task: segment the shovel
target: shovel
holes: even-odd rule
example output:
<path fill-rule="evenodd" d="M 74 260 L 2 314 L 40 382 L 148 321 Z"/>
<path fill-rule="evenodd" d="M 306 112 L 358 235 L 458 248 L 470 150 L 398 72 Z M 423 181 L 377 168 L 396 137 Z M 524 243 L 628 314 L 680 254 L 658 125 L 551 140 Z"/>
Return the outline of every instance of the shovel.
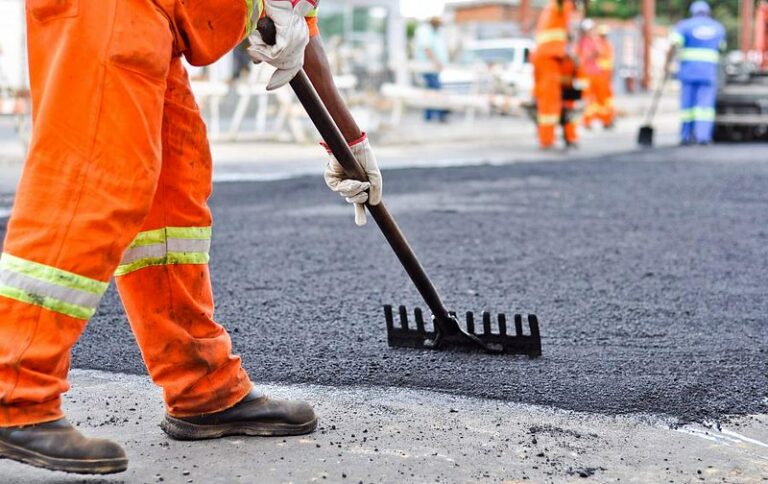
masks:
<path fill-rule="evenodd" d="M 638 136 L 638 143 L 640 146 L 649 148 L 653 146 L 654 130 L 651 124 L 657 110 L 663 90 L 668 77 L 666 73 L 663 79 L 659 86 L 655 90 L 651 108 L 646 116 L 646 121 L 639 131 Z"/>
<path fill-rule="evenodd" d="M 462 327 L 455 313 L 447 310 L 438 293 L 396 222 L 383 202 L 375 206 L 366 206 L 431 312 L 432 328 L 428 328 L 422 310 L 414 310 L 414 324 L 410 324 L 408 310 L 402 306 L 398 308 L 399 323 L 395 321 L 395 315 L 391 306 L 384 307 L 389 346 L 394 347 L 433 349 L 453 349 L 469 351 L 482 351 L 494 354 L 522 354 L 532 357 L 541 356 L 541 340 L 538 321 L 536 315 L 515 315 L 514 320 L 514 333 L 507 325 L 506 315 L 500 314 L 494 320 L 488 312 L 481 315 L 482 324 L 476 326 L 474 314 L 468 312 L 466 322 Z M 300 102 L 325 142 L 350 178 L 366 181 L 368 177 L 355 158 L 343 136 L 322 102 L 304 71 L 300 70 L 290 84 Z M 275 42 L 275 26 L 270 18 L 261 18 L 257 27 L 264 41 L 270 44 Z M 524 326 L 528 327 L 528 333 L 524 335 Z"/>

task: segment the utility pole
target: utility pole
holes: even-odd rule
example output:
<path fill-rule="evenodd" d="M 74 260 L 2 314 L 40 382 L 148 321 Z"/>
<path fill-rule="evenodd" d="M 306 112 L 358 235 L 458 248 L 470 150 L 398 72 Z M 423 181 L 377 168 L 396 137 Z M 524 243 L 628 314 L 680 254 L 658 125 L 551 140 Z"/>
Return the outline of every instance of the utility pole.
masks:
<path fill-rule="evenodd" d="M 530 28 L 531 24 L 530 20 L 531 10 L 531 0 L 520 0 L 519 9 L 519 22 L 522 35 L 528 35 L 530 32 Z"/>
<path fill-rule="evenodd" d="M 753 20 L 755 15 L 754 6 L 754 0 L 741 0 L 740 17 L 741 15 L 740 34 L 740 50 L 745 54 L 752 50 L 753 45 L 752 42 L 752 38 Z"/>
<path fill-rule="evenodd" d="M 652 56 L 651 55 L 655 22 L 655 0 L 642 0 L 642 11 L 643 23 L 642 27 L 643 45 L 643 67 L 642 86 L 644 90 L 649 90 L 652 82 L 651 73 Z"/>

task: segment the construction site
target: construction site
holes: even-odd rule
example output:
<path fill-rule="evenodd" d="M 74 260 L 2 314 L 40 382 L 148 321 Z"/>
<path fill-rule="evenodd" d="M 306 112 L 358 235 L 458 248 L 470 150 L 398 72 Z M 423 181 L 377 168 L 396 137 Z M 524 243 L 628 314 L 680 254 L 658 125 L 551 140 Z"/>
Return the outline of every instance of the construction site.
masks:
<path fill-rule="evenodd" d="M 215 2 L 216 8 L 156 0 L 0 0 L 0 226 L 4 238 L 0 274 L 0 483 L 573 483 L 577 482 L 768 483 L 768 4 L 764 1 L 467 0 L 451 1 L 358 0 Z"/>

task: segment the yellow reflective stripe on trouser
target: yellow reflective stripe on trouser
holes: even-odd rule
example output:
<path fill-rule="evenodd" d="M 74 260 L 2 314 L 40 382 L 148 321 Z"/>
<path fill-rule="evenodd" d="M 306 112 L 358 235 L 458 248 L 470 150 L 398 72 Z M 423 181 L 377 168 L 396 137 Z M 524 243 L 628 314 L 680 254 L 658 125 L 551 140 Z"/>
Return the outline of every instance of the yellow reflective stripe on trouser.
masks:
<path fill-rule="evenodd" d="M 713 108 L 693 108 L 681 110 L 681 118 L 682 122 L 705 121 L 715 121 L 716 117 L 716 110 Z"/>
<path fill-rule="evenodd" d="M 696 121 L 715 121 L 716 116 L 716 112 L 714 108 L 693 108 L 692 112 L 693 120 Z"/>
<path fill-rule="evenodd" d="M 209 260 L 209 253 L 211 241 L 211 227 L 167 227 L 166 228 L 140 233 L 126 251 L 120 264 L 115 272 L 115 276 L 122 276 L 141 269 L 152 266 L 182 264 L 207 264 Z"/>
<path fill-rule="evenodd" d="M 539 125 L 543 126 L 554 125 L 558 124 L 560 121 L 561 115 L 539 115 L 537 120 Z"/>
<path fill-rule="evenodd" d="M 535 37 L 535 42 L 539 45 L 550 42 L 557 41 L 567 41 L 567 34 L 566 30 L 562 29 L 548 29 L 537 33 Z"/>
<path fill-rule="evenodd" d="M 0 258 L 0 295 L 11 299 L 38 306 L 75 318 L 87 320 L 92 317 L 101 298 L 108 287 L 108 283 L 89 278 L 53 267 L 22 259 L 3 252 Z"/>
<path fill-rule="evenodd" d="M 683 61 L 704 62 L 713 63 L 719 63 L 719 54 L 716 50 L 704 48 L 686 48 L 681 51 L 680 58 Z"/>

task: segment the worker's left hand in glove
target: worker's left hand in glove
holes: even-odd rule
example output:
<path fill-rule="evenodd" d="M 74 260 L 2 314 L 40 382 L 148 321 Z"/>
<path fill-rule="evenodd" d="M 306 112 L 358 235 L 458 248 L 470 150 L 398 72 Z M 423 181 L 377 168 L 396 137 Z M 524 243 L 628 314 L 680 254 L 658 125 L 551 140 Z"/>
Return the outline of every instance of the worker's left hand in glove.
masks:
<path fill-rule="evenodd" d="M 351 151 L 366 173 L 369 181 L 364 182 L 347 178 L 341 165 L 328 148 L 330 159 L 326 167 L 324 175 L 326 183 L 330 189 L 344 197 L 348 203 L 355 204 L 355 221 L 358 226 L 364 226 L 367 222 L 364 203 L 374 206 L 381 202 L 383 182 L 381 173 L 378 167 L 377 160 L 365 133 L 360 139 L 350 144 Z"/>
<path fill-rule="evenodd" d="M 264 0 L 264 7 L 266 15 L 274 22 L 276 31 L 276 41 L 274 45 L 268 45 L 262 38 L 261 34 L 255 29 L 249 36 L 250 45 L 248 52 L 255 63 L 265 62 L 277 68 L 267 87 L 269 91 L 283 86 L 294 78 L 303 65 L 305 48 L 309 42 L 309 31 L 305 18 L 316 7 L 320 0 Z"/>

